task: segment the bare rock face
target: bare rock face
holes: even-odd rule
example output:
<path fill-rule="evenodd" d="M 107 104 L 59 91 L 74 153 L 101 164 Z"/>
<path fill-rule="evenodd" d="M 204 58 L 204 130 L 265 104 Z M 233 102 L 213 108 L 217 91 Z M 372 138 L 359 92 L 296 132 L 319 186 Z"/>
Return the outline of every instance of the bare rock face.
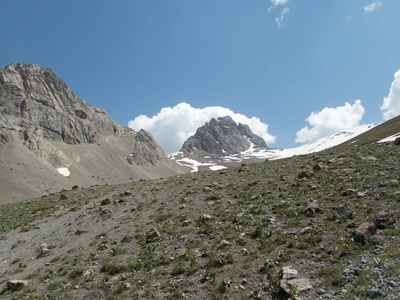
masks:
<path fill-rule="evenodd" d="M 95 184 L 126 182 L 136 178 L 152 178 L 182 173 L 183 169 L 167 159 L 160 146 L 148 132 L 142 130 L 137 133 L 131 129 L 123 127 L 111 120 L 104 110 L 88 104 L 77 97 L 69 87 L 49 69 L 33 64 L 22 65 L 15 62 L 0 70 L 0 121 L 2 125 L 0 129 L 0 157 L 4 158 L 0 167 L 0 188 L 3 192 L 0 196 L 0 204 L 33 197 L 58 189 L 72 187 L 73 185 L 88 186 Z M 71 168 L 70 177 L 64 178 L 56 169 Z"/>
<path fill-rule="evenodd" d="M 127 159 L 130 164 L 135 163 L 142 166 L 157 165 L 158 163 L 165 155 L 162 150 L 157 141 L 147 132 L 141 129 L 136 135 L 136 142 L 133 150 Z"/>
<path fill-rule="evenodd" d="M 257 148 L 267 148 L 265 141 L 260 137 L 254 134 L 248 126 L 240 123 L 237 125 L 230 116 L 217 118 L 217 120 L 213 118 L 203 126 L 197 129 L 196 134 L 190 137 L 184 144 L 180 151 L 184 152 L 186 154 L 194 153 L 199 154 L 209 154 L 222 156 L 227 155 L 238 154 L 248 149 L 252 144 Z"/>
<path fill-rule="evenodd" d="M 90 105 L 78 98 L 68 87 L 65 82 L 60 79 L 49 69 L 33 64 L 22 65 L 15 62 L 0 70 L 0 108 L 1 118 L 5 127 L 13 129 L 18 128 L 21 132 L 28 131 L 23 135 L 26 142 L 29 138 L 28 147 L 36 147 L 41 137 L 53 140 L 59 140 L 69 144 L 95 143 L 102 139 L 122 136 L 126 130 L 111 120 L 103 110 Z M 36 135 L 36 140 L 32 140 L 32 135 Z"/>

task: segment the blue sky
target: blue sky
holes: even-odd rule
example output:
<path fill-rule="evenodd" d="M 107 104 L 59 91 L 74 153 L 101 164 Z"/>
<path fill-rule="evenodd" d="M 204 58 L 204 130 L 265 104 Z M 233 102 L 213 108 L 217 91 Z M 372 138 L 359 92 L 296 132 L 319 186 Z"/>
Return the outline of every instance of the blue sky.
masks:
<path fill-rule="evenodd" d="M 4 0 L 0 2 L 2 37 L 0 52 L 0 68 L 14 61 L 22 63 L 35 63 L 52 69 L 82 99 L 93 105 L 106 109 L 111 118 L 122 125 L 143 126 L 159 139 L 169 134 L 180 137 L 175 143 L 186 137 L 185 127 L 198 125 L 191 120 L 202 122 L 210 116 L 230 110 L 240 120 L 251 119 L 256 132 L 265 137 L 270 146 L 287 148 L 299 145 L 295 140 L 305 142 L 342 127 L 384 121 L 384 116 L 381 108 L 385 96 L 391 100 L 388 110 L 398 107 L 399 93 L 395 91 L 395 74 L 400 68 L 400 0 L 369 1 L 365 0 L 166 0 L 84 0 L 55 1 L 45 0 Z M 165 152 L 176 151 L 176 145 L 162 140 Z M 303 129 L 303 139 L 295 135 Z M 174 125 L 174 118 L 181 121 Z"/>

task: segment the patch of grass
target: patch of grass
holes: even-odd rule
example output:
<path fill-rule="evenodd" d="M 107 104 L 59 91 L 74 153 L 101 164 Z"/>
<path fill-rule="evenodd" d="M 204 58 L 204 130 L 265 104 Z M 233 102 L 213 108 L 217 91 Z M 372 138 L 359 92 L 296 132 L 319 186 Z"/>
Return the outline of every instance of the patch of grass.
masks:
<path fill-rule="evenodd" d="M 119 274 L 126 271 L 127 269 L 127 267 L 125 265 L 121 264 L 116 260 L 111 258 L 108 258 L 104 260 L 103 259 L 100 271 L 103 273 L 109 274 L 110 275 L 114 275 Z"/>

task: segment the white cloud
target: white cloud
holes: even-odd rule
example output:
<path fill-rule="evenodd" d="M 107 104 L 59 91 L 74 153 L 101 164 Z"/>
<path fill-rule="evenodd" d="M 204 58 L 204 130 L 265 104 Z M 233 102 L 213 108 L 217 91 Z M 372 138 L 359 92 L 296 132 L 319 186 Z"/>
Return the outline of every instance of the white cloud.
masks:
<path fill-rule="evenodd" d="M 364 7 L 364 11 L 367 13 L 372 12 L 382 7 L 382 2 L 380 1 L 376 1 L 378 2 L 374 2 Z"/>
<path fill-rule="evenodd" d="M 275 22 L 277 23 L 279 29 L 283 27 L 283 21 L 285 17 L 285 16 L 290 10 L 288 6 L 289 0 L 270 0 L 271 4 L 269 8 L 268 7 L 268 12 L 270 12 L 274 9 L 278 7 L 282 7 L 281 11 L 280 16 L 275 18 Z"/>
<path fill-rule="evenodd" d="M 361 104 L 361 100 L 356 100 L 352 106 L 350 103 L 346 102 L 344 106 L 339 106 L 335 108 L 325 108 L 319 112 L 312 112 L 310 116 L 306 120 L 311 127 L 306 126 L 297 132 L 295 142 L 303 143 L 304 142 L 309 142 L 336 133 L 342 130 L 354 127 L 359 126 L 364 114 L 365 110 Z"/>
<path fill-rule="evenodd" d="M 269 9 L 268 9 L 269 11 L 276 7 L 280 5 L 287 5 L 289 2 L 289 0 L 270 0 L 271 4 L 272 3 Z"/>
<path fill-rule="evenodd" d="M 382 106 L 380 108 L 383 114 L 384 119 L 387 120 L 397 116 L 398 115 L 400 115 L 400 70 L 398 70 L 394 75 L 394 81 L 392 82 L 388 96 L 384 98 Z"/>
<path fill-rule="evenodd" d="M 278 28 L 282 28 L 283 26 L 283 21 L 285 16 L 287 12 L 289 12 L 290 9 L 286 7 L 282 9 L 280 17 L 276 18 L 275 19 L 276 22 L 278 26 Z"/>
<path fill-rule="evenodd" d="M 268 133 L 268 125 L 262 122 L 259 118 L 253 117 L 250 118 L 242 114 L 236 113 L 227 108 L 216 106 L 201 108 L 194 108 L 189 104 L 182 102 L 172 108 L 170 107 L 163 108 L 157 115 L 150 117 L 142 114 L 129 122 L 127 126 L 137 131 L 143 129 L 150 132 L 161 145 L 165 153 L 171 153 L 179 150 L 188 137 L 194 135 L 198 127 L 202 126 L 213 118 L 223 117 L 229 115 L 235 122 L 240 123 L 247 124 L 255 134 L 263 138 L 267 144 L 274 143 L 276 138 Z"/>

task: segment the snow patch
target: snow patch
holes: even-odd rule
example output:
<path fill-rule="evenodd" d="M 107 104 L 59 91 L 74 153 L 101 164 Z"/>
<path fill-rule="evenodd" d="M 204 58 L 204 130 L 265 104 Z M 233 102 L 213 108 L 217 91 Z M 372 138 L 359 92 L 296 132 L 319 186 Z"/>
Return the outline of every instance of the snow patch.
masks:
<path fill-rule="evenodd" d="M 70 173 L 69 169 L 65 167 L 66 168 L 58 168 L 57 171 L 62 175 L 66 177 L 70 176 L 71 173 Z"/>
<path fill-rule="evenodd" d="M 393 135 L 383 139 L 379 141 L 378 142 L 378 143 L 391 142 L 395 141 L 396 138 L 400 137 L 400 132 L 397 133 Z"/>
<path fill-rule="evenodd" d="M 213 171 L 216 171 L 224 169 L 226 169 L 228 168 L 223 166 L 217 165 L 213 166 L 208 167 Z"/>

